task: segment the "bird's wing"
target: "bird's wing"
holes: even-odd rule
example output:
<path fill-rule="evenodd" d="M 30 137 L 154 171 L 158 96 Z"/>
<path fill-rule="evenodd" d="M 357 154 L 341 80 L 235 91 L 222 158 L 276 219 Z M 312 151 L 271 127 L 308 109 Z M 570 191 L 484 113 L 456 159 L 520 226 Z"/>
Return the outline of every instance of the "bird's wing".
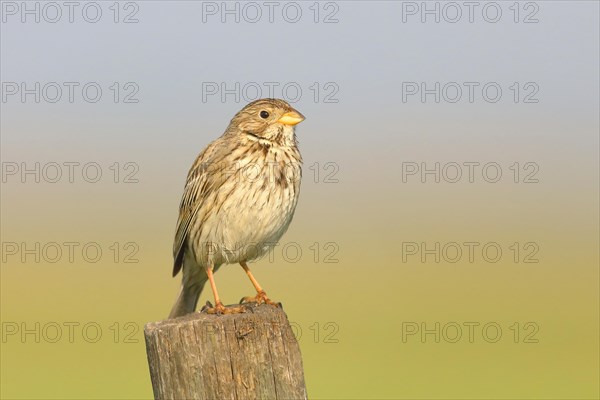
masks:
<path fill-rule="evenodd" d="M 214 170 L 223 159 L 223 147 L 217 140 L 208 146 L 198 157 L 189 171 L 181 202 L 173 249 L 174 255 L 173 277 L 181 270 L 185 246 L 184 245 L 191 228 L 194 220 L 199 211 L 202 207 L 207 195 L 220 187 L 223 183 L 222 174 Z"/>

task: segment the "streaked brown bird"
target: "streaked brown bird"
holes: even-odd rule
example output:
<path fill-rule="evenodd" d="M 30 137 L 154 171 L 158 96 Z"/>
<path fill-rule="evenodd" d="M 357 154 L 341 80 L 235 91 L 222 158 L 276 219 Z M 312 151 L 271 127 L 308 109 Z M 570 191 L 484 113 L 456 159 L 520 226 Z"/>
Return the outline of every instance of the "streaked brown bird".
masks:
<path fill-rule="evenodd" d="M 304 116 L 281 99 L 260 99 L 249 104 L 235 115 L 222 136 L 211 143 L 201 152 L 189 171 L 181 202 L 174 244 L 174 260 L 173 277 L 183 268 L 182 287 L 168 318 L 175 318 L 195 311 L 200 294 L 206 282 L 209 282 L 214 295 L 215 305 L 207 308 L 208 313 L 221 313 L 244 312 L 244 307 L 224 307 L 218 294 L 213 275 L 222 264 L 240 263 L 257 291 L 256 297 L 244 297 L 241 302 L 274 304 L 250 272 L 247 263 L 263 255 L 273 247 L 287 230 L 295 211 L 299 195 L 302 159 L 297 144 L 294 126 L 304 120 Z"/>

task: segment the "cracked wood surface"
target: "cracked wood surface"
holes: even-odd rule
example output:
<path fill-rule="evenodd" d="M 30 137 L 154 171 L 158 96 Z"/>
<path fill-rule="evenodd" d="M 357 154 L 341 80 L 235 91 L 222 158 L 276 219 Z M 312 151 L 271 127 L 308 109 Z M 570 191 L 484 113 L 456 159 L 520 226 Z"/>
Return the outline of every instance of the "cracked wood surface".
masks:
<path fill-rule="evenodd" d="M 267 305 L 256 306 L 251 308 L 251 312 L 239 314 L 211 315 L 196 312 L 183 317 L 146 324 L 144 331 L 148 360 L 155 399 L 307 399 L 300 349 L 286 315 L 282 309 Z"/>

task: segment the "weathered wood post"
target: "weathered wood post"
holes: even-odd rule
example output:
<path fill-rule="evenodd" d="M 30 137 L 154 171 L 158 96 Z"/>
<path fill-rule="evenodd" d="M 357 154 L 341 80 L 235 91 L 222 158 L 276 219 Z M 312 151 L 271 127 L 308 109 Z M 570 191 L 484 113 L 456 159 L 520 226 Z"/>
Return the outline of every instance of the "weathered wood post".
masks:
<path fill-rule="evenodd" d="M 282 309 L 268 305 L 262 305 L 257 307 L 252 307 L 250 312 L 239 314 L 211 315 L 197 312 L 184 317 L 146 324 L 144 332 L 149 366 L 155 399 L 307 399 L 299 346 L 286 315 Z"/>

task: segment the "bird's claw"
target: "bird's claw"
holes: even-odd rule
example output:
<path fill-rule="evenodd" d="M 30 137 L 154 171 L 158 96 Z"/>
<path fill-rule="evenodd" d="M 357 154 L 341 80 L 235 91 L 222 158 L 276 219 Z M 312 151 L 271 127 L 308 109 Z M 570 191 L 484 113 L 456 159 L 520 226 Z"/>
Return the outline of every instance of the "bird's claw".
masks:
<path fill-rule="evenodd" d="M 266 292 L 262 291 L 259 291 L 255 297 L 248 296 L 244 297 L 240 300 L 240 304 L 245 304 L 249 303 L 257 305 L 263 304 L 268 304 L 277 307 L 282 307 L 281 304 L 282 303 L 274 302 L 267 297 Z"/>
<path fill-rule="evenodd" d="M 237 307 L 225 307 L 220 301 L 214 307 L 208 300 L 206 305 L 202 307 L 201 312 L 205 312 L 208 314 L 213 314 L 217 315 L 228 314 L 244 313 L 247 311 L 247 307 L 243 306 Z"/>

